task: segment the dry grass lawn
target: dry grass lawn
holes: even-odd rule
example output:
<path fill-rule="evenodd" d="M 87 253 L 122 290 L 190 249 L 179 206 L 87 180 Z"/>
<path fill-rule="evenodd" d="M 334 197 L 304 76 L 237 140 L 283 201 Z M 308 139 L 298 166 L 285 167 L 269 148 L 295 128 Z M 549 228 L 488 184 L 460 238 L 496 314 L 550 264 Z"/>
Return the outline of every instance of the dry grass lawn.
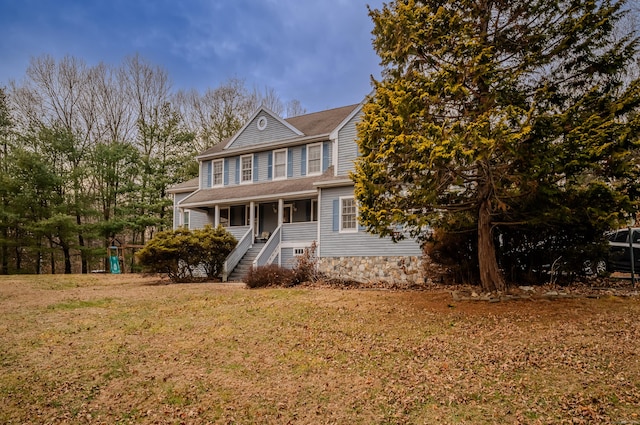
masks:
<path fill-rule="evenodd" d="M 573 299 L 549 301 L 455 302 L 446 291 L 403 292 L 325 289 L 279 289 L 251 290 L 214 284 L 160 285 L 154 279 L 135 276 L 57 276 L 0 277 L 0 424 L 207 424 L 394 424 L 597 423 L 640 424 L 640 300 L 636 298 Z"/>

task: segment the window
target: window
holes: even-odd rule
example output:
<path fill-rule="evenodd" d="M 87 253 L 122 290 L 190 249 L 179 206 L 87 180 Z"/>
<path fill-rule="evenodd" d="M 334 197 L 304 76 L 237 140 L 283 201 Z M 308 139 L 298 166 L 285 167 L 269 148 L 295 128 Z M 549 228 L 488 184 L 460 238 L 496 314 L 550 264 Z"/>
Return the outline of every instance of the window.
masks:
<path fill-rule="evenodd" d="M 223 182 L 224 160 L 217 160 L 212 162 L 212 186 L 223 186 Z"/>
<path fill-rule="evenodd" d="M 357 231 L 357 209 L 356 202 L 354 198 L 350 197 L 351 198 L 341 198 L 340 201 L 341 210 L 340 211 L 340 231 L 348 232 L 352 232 Z"/>
<path fill-rule="evenodd" d="M 307 164 L 307 175 L 320 174 L 322 171 L 322 143 L 318 144 L 308 145 Z"/>
<path fill-rule="evenodd" d="M 228 227 L 230 223 L 230 210 L 227 206 L 226 208 L 220 208 L 220 224 L 224 227 Z"/>
<path fill-rule="evenodd" d="M 273 171 L 273 178 L 274 180 L 278 179 L 282 179 L 287 177 L 287 149 L 280 150 L 274 151 L 273 156 L 274 160 Z"/>
<path fill-rule="evenodd" d="M 245 156 L 241 156 L 240 160 L 241 166 L 240 174 L 241 176 L 241 183 L 245 183 L 252 182 L 253 178 L 253 155 L 247 155 Z"/>
<path fill-rule="evenodd" d="M 293 251 L 293 255 L 297 257 L 297 256 L 301 256 L 304 255 L 305 251 L 305 248 L 294 248 Z"/>
<path fill-rule="evenodd" d="M 608 238 L 613 242 L 617 242 L 622 243 L 627 242 L 628 230 L 622 230 L 615 233 L 612 237 Z"/>
<path fill-rule="evenodd" d="M 190 211 L 184 211 L 183 214 L 183 221 L 182 226 L 187 229 L 189 229 L 190 225 Z"/>
<path fill-rule="evenodd" d="M 311 202 L 310 221 L 315 222 L 313 221 L 317 221 L 317 200 L 313 199 L 312 198 Z"/>

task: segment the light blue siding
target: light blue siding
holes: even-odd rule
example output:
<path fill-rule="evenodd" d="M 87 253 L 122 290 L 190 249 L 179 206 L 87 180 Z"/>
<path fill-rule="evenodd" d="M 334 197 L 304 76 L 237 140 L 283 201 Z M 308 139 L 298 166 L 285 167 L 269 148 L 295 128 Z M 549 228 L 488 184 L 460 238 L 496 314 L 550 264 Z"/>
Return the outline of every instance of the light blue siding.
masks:
<path fill-rule="evenodd" d="M 422 254 L 419 244 L 412 240 L 406 240 L 395 243 L 389 238 L 380 238 L 379 236 L 370 234 L 360 228 L 358 232 L 342 233 L 334 229 L 334 207 L 340 205 L 336 202 L 342 197 L 353 196 L 353 187 L 338 188 L 322 189 L 321 194 L 320 217 L 320 234 L 319 249 L 321 257 L 382 256 L 418 256 Z"/>
<path fill-rule="evenodd" d="M 264 112 L 261 112 L 256 116 L 236 139 L 232 144 L 231 147 L 236 148 L 243 147 L 290 138 L 297 136 L 295 132 L 282 123 L 276 118 Z M 267 120 L 267 127 L 263 130 L 258 130 L 257 123 L 261 117 L 265 117 Z"/>
<path fill-rule="evenodd" d="M 294 248 L 287 247 L 285 248 L 281 248 L 280 253 L 281 260 L 280 265 L 286 268 L 293 268 L 297 265 L 297 260 L 294 254 Z"/>
<path fill-rule="evenodd" d="M 199 210 L 186 210 L 190 211 L 190 215 L 189 219 L 190 219 L 189 227 L 191 230 L 200 229 L 204 228 L 207 224 L 212 224 L 212 221 L 207 213 Z"/>
<path fill-rule="evenodd" d="M 317 222 L 306 222 L 302 223 L 288 223 L 283 225 L 282 232 L 282 242 L 310 242 L 317 239 Z"/>
<path fill-rule="evenodd" d="M 229 227 L 226 227 L 225 230 L 232 234 L 238 241 L 246 234 L 249 229 L 249 226 L 233 226 Z"/>
<path fill-rule="evenodd" d="M 353 117 L 350 121 L 346 123 L 338 133 L 338 154 L 337 175 L 345 176 L 354 169 L 354 162 L 358 155 L 358 150 L 356 140 L 357 136 L 356 123 L 361 119 L 362 111 Z"/>

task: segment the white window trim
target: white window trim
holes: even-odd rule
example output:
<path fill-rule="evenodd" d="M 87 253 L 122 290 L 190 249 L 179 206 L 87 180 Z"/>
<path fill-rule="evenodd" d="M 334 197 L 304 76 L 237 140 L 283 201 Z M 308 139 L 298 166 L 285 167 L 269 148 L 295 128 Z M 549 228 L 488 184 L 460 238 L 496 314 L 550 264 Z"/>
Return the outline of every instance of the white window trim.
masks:
<path fill-rule="evenodd" d="M 253 183 L 253 174 L 254 158 L 253 154 L 247 154 L 249 155 L 244 155 L 240 156 L 240 171 L 239 169 L 240 177 L 240 184 L 249 184 Z M 244 176 L 243 161 L 244 158 L 251 158 L 251 164 L 250 168 L 251 178 L 248 180 L 243 180 Z"/>
<path fill-rule="evenodd" d="M 306 171 L 308 176 L 322 175 L 323 165 L 323 144 L 321 141 L 320 143 L 316 143 L 307 145 L 306 166 Z M 320 153 L 320 164 L 319 171 L 315 172 L 310 172 L 309 164 L 310 156 L 310 152 L 313 147 L 319 147 Z"/>
<path fill-rule="evenodd" d="M 356 201 L 354 196 L 339 197 L 339 233 L 358 233 L 358 205 Z M 343 201 L 349 199 L 353 200 L 355 205 L 355 228 L 346 228 L 348 229 L 343 228 L 343 212 L 342 214 L 343 206 Z"/>
<path fill-rule="evenodd" d="M 218 187 L 223 187 L 224 185 L 225 168 L 224 167 L 224 159 L 220 159 L 218 160 L 212 160 L 211 163 L 212 172 L 211 175 L 211 187 L 215 188 Z M 215 184 L 215 164 L 218 163 L 218 162 L 222 164 L 222 166 L 221 183 L 217 184 Z"/>
<path fill-rule="evenodd" d="M 191 221 L 191 217 L 190 210 L 184 210 L 182 213 L 181 218 L 182 224 L 181 222 L 181 227 L 188 229 L 190 229 Z M 189 217 L 188 218 L 185 224 L 185 217 Z"/>
<path fill-rule="evenodd" d="M 288 149 L 284 149 L 274 150 L 272 154 L 273 160 L 272 180 L 282 180 L 287 179 L 288 171 Z M 279 177 L 276 176 L 276 154 L 280 152 L 284 152 L 285 154 L 284 169 L 284 175 Z"/>

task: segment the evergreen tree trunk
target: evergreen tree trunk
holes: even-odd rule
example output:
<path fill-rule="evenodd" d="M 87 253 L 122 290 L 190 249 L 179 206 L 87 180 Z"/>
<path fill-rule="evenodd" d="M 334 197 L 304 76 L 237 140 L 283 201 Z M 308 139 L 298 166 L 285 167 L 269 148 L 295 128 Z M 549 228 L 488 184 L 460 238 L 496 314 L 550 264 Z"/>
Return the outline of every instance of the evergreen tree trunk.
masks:
<path fill-rule="evenodd" d="M 51 249 L 50 256 L 50 262 L 51 274 L 55 274 L 56 273 L 56 269 L 55 258 L 53 242 L 50 239 L 49 244 L 49 248 Z"/>
<path fill-rule="evenodd" d="M 504 291 L 506 287 L 505 281 L 498 266 L 492 234 L 491 223 L 491 209 L 489 199 L 484 199 L 480 205 L 478 213 L 478 259 L 481 285 L 484 290 L 489 292 L 496 291 Z"/>
<path fill-rule="evenodd" d="M 15 251 L 15 255 L 16 271 L 19 272 L 21 271 L 22 262 L 21 247 L 18 245 L 16 245 Z"/>
<path fill-rule="evenodd" d="M 62 243 L 62 247 L 64 258 L 64 273 L 67 274 L 71 274 L 72 272 L 71 258 L 70 254 L 70 250 L 69 246 L 65 243 L 63 245 Z"/>
<path fill-rule="evenodd" d="M 0 274 L 5 275 L 9 274 L 9 270 L 8 266 L 9 260 L 8 238 L 8 228 L 4 227 L 2 233 L 3 240 L 1 250 L 1 255 Z"/>
<path fill-rule="evenodd" d="M 81 274 L 88 274 L 88 264 L 87 257 L 85 249 L 85 243 L 82 231 L 78 231 L 78 240 L 81 256 Z M 81 225 L 81 216 L 77 212 L 76 217 L 76 222 L 79 229 Z"/>

